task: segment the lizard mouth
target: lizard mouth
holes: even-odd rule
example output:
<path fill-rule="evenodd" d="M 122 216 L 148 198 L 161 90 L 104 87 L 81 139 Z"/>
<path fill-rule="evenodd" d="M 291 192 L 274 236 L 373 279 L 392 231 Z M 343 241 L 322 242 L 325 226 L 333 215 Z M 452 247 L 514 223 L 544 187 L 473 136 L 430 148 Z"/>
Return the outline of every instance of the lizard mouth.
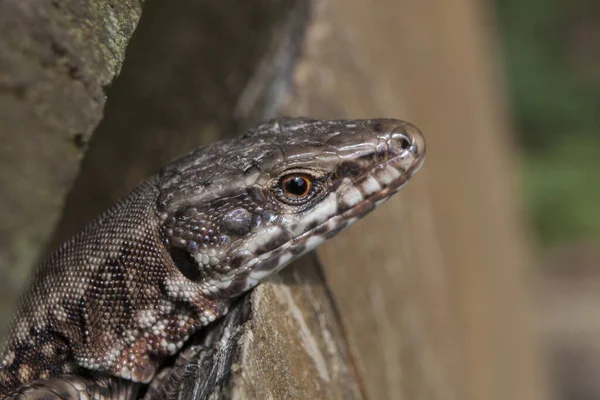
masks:
<path fill-rule="evenodd" d="M 335 201 L 337 212 L 327 218 L 316 226 L 285 242 L 276 248 L 261 254 L 247 261 L 234 275 L 213 284 L 218 289 L 218 297 L 235 297 L 250 289 L 270 275 L 280 270 L 292 260 L 318 246 L 326 240 L 334 236 L 383 203 L 403 187 L 422 166 L 425 158 L 425 151 L 424 142 L 413 141 L 410 148 L 378 164 L 365 173 L 350 181 L 343 182 L 336 191 L 328 195 L 335 197 L 330 201 Z"/>

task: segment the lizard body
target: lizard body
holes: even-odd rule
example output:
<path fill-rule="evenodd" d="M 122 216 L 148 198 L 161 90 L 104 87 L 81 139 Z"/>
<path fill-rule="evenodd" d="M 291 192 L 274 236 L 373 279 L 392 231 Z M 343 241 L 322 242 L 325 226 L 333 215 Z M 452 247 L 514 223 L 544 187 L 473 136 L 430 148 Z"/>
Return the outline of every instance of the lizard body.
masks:
<path fill-rule="evenodd" d="M 56 387 L 63 380 L 79 391 L 104 390 L 119 381 L 147 383 L 154 377 L 162 359 L 179 351 L 190 335 L 227 312 L 230 301 L 358 219 L 386 200 L 413 176 L 424 160 L 425 144 L 421 133 L 410 123 L 391 119 L 336 121 L 320 121 L 297 118 L 283 118 L 264 123 L 235 140 L 218 142 L 198 149 L 166 166 L 158 175 L 141 183 L 130 193 L 53 253 L 39 266 L 21 300 L 0 360 L 0 396 L 20 394 L 26 398 L 42 398 L 44 393 L 68 392 Z M 68 393 L 63 398 L 78 398 Z M 31 395 L 36 390 L 43 395 Z"/>

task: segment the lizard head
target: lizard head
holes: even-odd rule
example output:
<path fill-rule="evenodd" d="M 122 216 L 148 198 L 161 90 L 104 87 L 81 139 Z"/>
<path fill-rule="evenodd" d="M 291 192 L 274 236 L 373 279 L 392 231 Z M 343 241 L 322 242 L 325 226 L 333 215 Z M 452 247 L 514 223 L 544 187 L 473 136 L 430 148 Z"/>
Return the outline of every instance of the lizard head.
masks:
<path fill-rule="evenodd" d="M 425 154 L 424 138 L 417 128 L 404 121 L 388 119 L 349 121 L 318 121 L 303 119 L 278 119 L 266 123 L 248 132 L 237 140 L 219 142 L 199 149 L 167 166 L 161 173 L 159 181 L 161 193 L 158 206 L 163 228 L 164 241 L 180 271 L 188 278 L 200 285 L 205 295 L 218 298 L 236 297 L 302 254 L 314 248 L 382 203 L 401 188 L 422 165 Z"/>

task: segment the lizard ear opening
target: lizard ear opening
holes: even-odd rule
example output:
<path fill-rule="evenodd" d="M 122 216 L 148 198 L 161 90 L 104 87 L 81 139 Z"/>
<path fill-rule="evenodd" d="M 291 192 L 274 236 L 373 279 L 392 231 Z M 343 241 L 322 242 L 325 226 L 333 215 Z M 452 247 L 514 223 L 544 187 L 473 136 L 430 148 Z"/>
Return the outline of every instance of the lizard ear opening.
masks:
<path fill-rule="evenodd" d="M 184 249 L 172 246 L 169 250 L 169 252 L 176 266 L 179 270 L 184 276 L 192 281 L 197 282 L 203 278 L 203 274 L 195 260 L 189 252 Z"/>

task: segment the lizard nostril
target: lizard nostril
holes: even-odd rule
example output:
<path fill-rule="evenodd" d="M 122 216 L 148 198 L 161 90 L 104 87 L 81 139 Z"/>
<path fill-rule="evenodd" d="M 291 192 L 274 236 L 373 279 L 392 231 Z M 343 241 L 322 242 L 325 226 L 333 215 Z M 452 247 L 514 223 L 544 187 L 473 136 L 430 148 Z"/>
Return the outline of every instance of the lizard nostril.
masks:
<path fill-rule="evenodd" d="M 392 148 L 397 150 L 401 150 L 401 152 L 408 151 L 413 145 L 413 143 L 411 139 L 405 134 L 396 132 L 391 134 L 391 146 Z"/>

